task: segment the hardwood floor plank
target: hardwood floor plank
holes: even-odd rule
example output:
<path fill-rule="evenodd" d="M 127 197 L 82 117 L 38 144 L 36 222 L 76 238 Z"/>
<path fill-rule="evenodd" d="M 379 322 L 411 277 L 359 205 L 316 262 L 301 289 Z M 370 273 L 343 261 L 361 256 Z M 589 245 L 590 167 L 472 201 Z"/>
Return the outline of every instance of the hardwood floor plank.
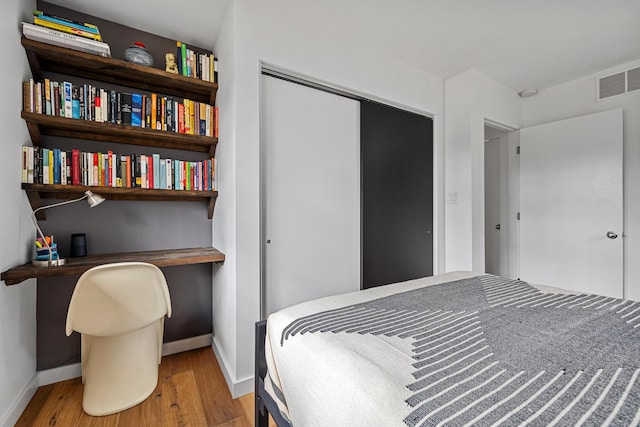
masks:
<path fill-rule="evenodd" d="M 156 389 L 144 402 L 120 413 L 102 417 L 92 417 L 82 411 L 82 396 L 83 386 L 80 378 L 73 379 L 43 387 L 38 390 L 16 424 L 20 427 L 34 426 L 77 427 L 144 427 L 148 426 L 243 427 L 250 427 L 254 425 L 253 402 L 253 393 L 237 399 L 232 398 L 219 365 L 210 346 L 199 349 L 164 357 L 159 368 L 159 380 Z M 270 426 L 276 427 L 271 419 Z"/>
<path fill-rule="evenodd" d="M 34 424 L 31 420 L 37 418 L 55 386 L 55 384 L 50 384 L 50 385 L 39 387 L 38 389 L 32 398 L 29 404 L 21 416 L 16 423 L 15 427 L 30 427 Z"/>
<path fill-rule="evenodd" d="M 162 426 L 206 426 L 207 423 L 203 408 L 200 394 L 198 392 L 196 381 L 192 371 L 188 371 L 172 375 L 169 379 L 163 381 L 161 399 Z"/>
<path fill-rule="evenodd" d="M 233 400 L 225 381 L 223 374 L 215 357 L 212 358 L 208 352 L 200 351 L 192 352 L 194 365 L 201 366 L 205 368 L 194 371 L 196 378 L 200 394 L 203 398 L 203 403 L 208 422 L 212 425 L 218 425 L 232 420 L 242 416 L 244 413 L 241 406 L 238 402 Z"/>
<path fill-rule="evenodd" d="M 39 413 L 35 423 L 33 423 L 34 427 L 65 426 L 75 426 L 78 420 L 77 416 L 82 410 L 82 385 L 80 377 L 75 379 L 69 380 L 55 384 L 46 402 Z"/>

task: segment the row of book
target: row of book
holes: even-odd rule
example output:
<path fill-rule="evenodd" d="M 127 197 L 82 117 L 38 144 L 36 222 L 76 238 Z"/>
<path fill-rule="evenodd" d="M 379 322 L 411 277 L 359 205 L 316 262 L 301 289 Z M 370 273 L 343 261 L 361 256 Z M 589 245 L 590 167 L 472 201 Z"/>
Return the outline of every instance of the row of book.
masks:
<path fill-rule="evenodd" d="M 184 42 L 176 41 L 177 51 L 176 60 L 178 68 L 178 73 L 184 76 L 196 78 L 206 81 L 213 82 L 218 82 L 218 60 L 213 53 L 203 53 L 189 49 Z"/>
<path fill-rule="evenodd" d="M 217 171 L 215 158 L 198 161 L 185 161 L 174 159 L 160 158 L 159 154 L 145 155 L 132 154 L 128 155 L 117 154 L 110 151 L 103 153 L 83 152 L 77 149 L 66 151 L 55 148 L 50 149 L 41 147 L 23 146 L 22 167 L 22 183 L 94 186 L 124 188 L 134 188 L 176 190 L 217 191 Z"/>
<path fill-rule="evenodd" d="M 153 93 L 149 95 L 116 91 L 96 87 L 90 84 L 76 85 L 70 82 L 58 82 L 47 78 L 40 82 L 36 82 L 32 79 L 23 83 L 23 111 L 28 112 L 77 119 L 125 125 L 186 134 L 214 137 L 218 136 L 219 111 L 217 107 L 191 100 L 164 96 Z"/>

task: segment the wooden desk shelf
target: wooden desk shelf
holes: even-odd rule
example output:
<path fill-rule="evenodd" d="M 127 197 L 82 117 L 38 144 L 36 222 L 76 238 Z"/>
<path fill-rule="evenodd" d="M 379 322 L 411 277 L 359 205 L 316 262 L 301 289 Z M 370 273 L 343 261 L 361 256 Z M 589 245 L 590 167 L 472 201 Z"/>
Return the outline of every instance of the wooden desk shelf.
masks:
<path fill-rule="evenodd" d="M 216 191 L 168 190 L 135 188 L 124 188 L 89 186 L 67 185 L 37 184 L 31 184 L 23 183 L 22 188 L 26 193 L 33 210 L 41 207 L 41 199 L 72 199 L 82 197 L 85 191 L 89 190 L 98 194 L 109 200 L 130 200 L 153 201 L 203 201 L 208 202 L 208 218 L 212 219 L 218 192 Z M 36 214 L 38 219 L 42 220 L 46 219 L 42 210 Z"/>
<path fill-rule="evenodd" d="M 209 153 L 210 158 L 214 156 L 218 138 L 196 135 L 190 135 L 173 132 L 108 123 L 101 123 L 88 120 L 74 119 L 27 112 L 22 112 L 21 116 L 26 122 L 33 144 L 37 146 L 42 145 L 42 135 L 127 144 Z"/>
<path fill-rule="evenodd" d="M 21 42 L 26 51 L 34 81 L 42 80 L 44 71 L 58 73 L 125 86 L 202 102 L 214 105 L 218 87 L 217 83 L 208 82 L 203 80 L 170 73 L 163 70 L 131 63 L 121 60 L 103 57 L 56 46 L 28 39 L 22 37 Z"/>
<path fill-rule="evenodd" d="M 78 258 L 68 258 L 64 266 L 56 267 L 34 267 L 29 263 L 13 268 L 1 273 L 1 278 L 7 286 L 18 284 L 25 280 L 32 278 L 79 275 L 93 267 L 104 264 L 122 262 L 147 262 L 162 267 L 195 264 L 224 262 L 225 255 L 213 247 L 174 249 L 164 250 L 94 255 Z"/>

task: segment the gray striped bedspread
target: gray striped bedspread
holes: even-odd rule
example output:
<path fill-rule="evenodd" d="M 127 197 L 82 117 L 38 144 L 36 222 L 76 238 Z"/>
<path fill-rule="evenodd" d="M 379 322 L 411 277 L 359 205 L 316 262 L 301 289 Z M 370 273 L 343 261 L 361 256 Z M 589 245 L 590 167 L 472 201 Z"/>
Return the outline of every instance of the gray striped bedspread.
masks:
<path fill-rule="evenodd" d="M 458 273 L 444 276 L 445 283 L 424 279 L 391 286 L 391 291 L 372 292 L 361 302 L 356 294 L 348 294 L 346 298 L 332 297 L 294 307 L 290 313 L 279 313 L 269 318 L 269 366 L 273 394 L 279 394 L 283 409 L 295 427 L 335 425 L 356 426 L 499 426 L 640 425 L 640 303 L 595 295 L 543 292 L 522 281 L 511 281 L 493 276 Z"/>

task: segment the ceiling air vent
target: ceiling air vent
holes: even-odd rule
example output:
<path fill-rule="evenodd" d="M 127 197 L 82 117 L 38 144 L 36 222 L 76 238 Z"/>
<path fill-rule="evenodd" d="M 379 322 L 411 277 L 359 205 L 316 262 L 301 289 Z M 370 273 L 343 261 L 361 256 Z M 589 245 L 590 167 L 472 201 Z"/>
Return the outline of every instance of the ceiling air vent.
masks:
<path fill-rule="evenodd" d="M 627 92 L 631 92 L 633 91 L 640 90 L 640 67 L 633 69 L 627 71 Z"/>
<path fill-rule="evenodd" d="M 603 99 L 614 96 L 624 94 L 626 90 L 626 72 L 621 72 L 616 74 L 601 78 L 598 81 L 598 99 Z"/>

